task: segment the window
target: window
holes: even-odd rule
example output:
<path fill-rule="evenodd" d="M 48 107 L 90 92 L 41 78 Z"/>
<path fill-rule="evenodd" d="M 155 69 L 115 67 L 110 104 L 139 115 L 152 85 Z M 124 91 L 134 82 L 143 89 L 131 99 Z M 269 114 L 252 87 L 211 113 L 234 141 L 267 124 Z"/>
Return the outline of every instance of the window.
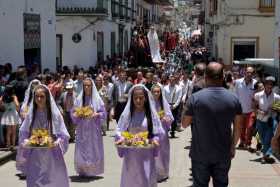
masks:
<path fill-rule="evenodd" d="M 60 70 L 61 70 L 62 64 L 62 51 L 63 35 L 61 34 L 57 34 L 56 37 L 56 67 L 57 71 Z"/>
<path fill-rule="evenodd" d="M 116 33 L 115 32 L 111 32 L 111 56 L 113 56 L 116 52 L 115 47 L 116 49 Z"/>
<path fill-rule="evenodd" d="M 275 0 L 259 0 L 259 10 L 262 12 L 274 12 L 275 6 Z"/>
<path fill-rule="evenodd" d="M 102 62 L 104 59 L 104 36 L 103 32 L 97 32 L 97 58 L 98 62 Z"/>
<path fill-rule="evenodd" d="M 210 16 L 215 15 L 217 14 L 218 6 L 218 0 L 210 0 Z"/>
<path fill-rule="evenodd" d="M 125 30 L 124 35 L 124 49 L 126 53 L 128 50 L 128 32 L 129 31 Z"/>
<path fill-rule="evenodd" d="M 258 56 L 258 38 L 256 37 L 249 37 L 247 38 L 233 38 L 231 43 L 232 47 L 232 60 L 243 60 L 247 58 L 257 58 Z"/>

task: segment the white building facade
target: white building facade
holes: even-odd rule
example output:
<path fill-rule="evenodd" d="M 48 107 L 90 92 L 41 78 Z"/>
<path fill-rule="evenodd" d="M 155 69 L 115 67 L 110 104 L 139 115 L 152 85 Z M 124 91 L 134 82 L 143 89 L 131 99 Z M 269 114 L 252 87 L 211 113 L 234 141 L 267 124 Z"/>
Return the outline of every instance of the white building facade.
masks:
<path fill-rule="evenodd" d="M 55 53 L 55 0 L 0 0 L 0 21 L 1 25 L 0 34 L 0 65 L 8 62 L 12 64 L 14 68 L 21 65 L 25 65 L 29 68 L 33 66 L 33 64 L 38 64 L 42 69 L 47 68 L 55 70 L 56 66 Z"/>
<path fill-rule="evenodd" d="M 275 12 L 275 30 L 274 47 L 274 55 L 275 63 L 278 64 L 280 63 L 280 1 L 278 1 L 280 0 L 276 1 Z M 280 75 L 280 73 L 277 74 Z M 280 81 L 280 76 L 279 79 Z"/>
<path fill-rule="evenodd" d="M 57 61 L 60 66 L 72 66 L 76 65 L 80 67 L 87 68 L 101 62 L 106 59 L 106 56 L 112 56 L 116 54 L 125 54 L 129 49 L 132 32 L 136 19 L 136 0 L 89 0 L 85 1 L 65 0 L 58 0 L 57 9 L 57 23 L 56 27 L 57 41 Z"/>
<path fill-rule="evenodd" d="M 272 0 L 226 0 L 222 1 L 214 0 L 205 0 L 205 44 L 210 50 L 213 57 L 220 58 L 228 65 L 231 65 L 234 60 L 241 60 L 247 58 L 274 58 L 274 37 L 273 39 L 274 31 L 275 19 L 274 10 L 276 1 Z"/>

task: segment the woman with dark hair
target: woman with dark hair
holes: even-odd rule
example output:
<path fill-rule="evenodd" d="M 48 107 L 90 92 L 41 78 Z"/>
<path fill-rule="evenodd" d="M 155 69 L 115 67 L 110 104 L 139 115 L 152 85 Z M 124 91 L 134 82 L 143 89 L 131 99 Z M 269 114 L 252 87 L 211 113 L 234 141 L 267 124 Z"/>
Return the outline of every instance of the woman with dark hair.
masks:
<path fill-rule="evenodd" d="M 28 88 L 25 92 L 25 97 L 22 105 L 21 106 L 20 111 L 20 115 L 22 119 L 26 119 L 25 118 L 28 113 L 29 108 L 32 100 L 33 100 L 34 91 L 37 85 L 41 84 L 39 80 L 35 79 L 34 80 L 30 82 Z M 22 174 L 20 174 L 20 178 L 24 178 L 26 177 L 24 173 L 24 166 L 22 165 L 16 165 L 17 169 L 18 170 L 22 172 Z M 18 147 L 16 160 L 18 160 L 22 154 L 23 149 L 19 148 Z"/>
<path fill-rule="evenodd" d="M 7 131 L 6 134 L 6 145 L 9 149 L 13 150 L 15 145 L 16 145 L 16 134 L 17 125 L 19 125 L 21 124 L 21 120 L 19 115 L 18 113 L 20 105 L 18 99 L 16 95 L 14 86 L 12 85 L 7 85 L 4 92 L 3 99 L 4 106 L 5 110 L 1 118 L 1 122 L 0 124 L 6 126 Z"/>
<path fill-rule="evenodd" d="M 164 133 L 161 123 L 156 111 L 153 97 L 151 93 L 145 86 L 141 85 L 136 85 L 130 89 L 130 90 L 127 104 L 119 120 L 116 132 L 116 144 L 119 145 L 124 141 L 124 137 L 122 136 L 122 132 L 127 131 L 133 134 L 144 132 L 148 131 L 148 140 L 157 147 L 149 149 L 137 149 L 139 148 L 128 149 L 118 148 L 119 156 L 124 158 L 123 163 L 122 173 L 121 180 L 121 187 L 157 187 L 157 177 L 155 165 L 155 158 L 157 154 L 158 149 L 157 148 L 159 139 Z"/>
<path fill-rule="evenodd" d="M 165 97 L 163 88 L 158 84 L 156 84 L 152 86 L 151 91 L 155 100 L 155 107 L 158 113 L 164 130 L 165 130 L 165 134 L 162 136 L 160 136 L 159 143 L 160 144 L 159 149 L 159 155 L 156 159 L 157 181 L 162 181 L 168 179 L 169 175 L 169 171 L 170 153 L 170 144 L 168 136 L 168 132 L 170 129 L 172 121 L 173 123 L 174 118 L 171 111 L 168 103 Z"/>
<path fill-rule="evenodd" d="M 90 177 L 99 175 L 104 173 L 104 148 L 102 136 L 102 131 L 101 127 L 103 123 L 106 119 L 106 110 L 103 102 L 98 92 L 93 80 L 90 78 L 86 78 L 83 82 L 83 89 L 80 94 L 74 102 L 74 109 L 78 107 L 90 107 L 93 111 L 93 112 L 90 118 L 83 118 L 75 115 L 75 110 L 72 110 L 72 115 L 73 123 L 77 125 L 76 132 L 75 157 L 75 168 L 78 174 L 83 177 Z"/>
<path fill-rule="evenodd" d="M 27 183 L 27 187 L 42 186 L 58 187 L 59 186 L 68 187 L 69 183 L 66 166 L 64 161 L 63 154 L 67 151 L 68 147 L 69 134 L 68 133 L 64 123 L 63 118 L 48 88 L 43 85 L 38 85 L 34 91 L 34 96 L 26 117 L 19 131 L 19 149 L 23 149 L 17 154 L 17 167 L 21 168 L 24 174 L 26 174 Z M 32 131 L 37 129 L 43 129 L 47 130 L 54 140 L 54 147 L 45 149 L 31 148 L 27 147 Z"/>

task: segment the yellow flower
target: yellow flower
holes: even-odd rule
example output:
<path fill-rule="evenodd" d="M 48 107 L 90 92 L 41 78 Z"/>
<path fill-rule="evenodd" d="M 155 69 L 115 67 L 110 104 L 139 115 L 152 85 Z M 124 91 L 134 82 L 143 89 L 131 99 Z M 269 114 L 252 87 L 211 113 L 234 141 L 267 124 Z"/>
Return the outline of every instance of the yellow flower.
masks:
<path fill-rule="evenodd" d="M 126 131 L 123 131 L 121 135 L 125 138 L 124 145 L 128 146 L 132 146 L 139 147 L 147 146 L 149 142 L 148 137 L 148 133 L 147 131 L 134 134 L 130 133 Z"/>
<path fill-rule="evenodd" d="M 77 117 L 84 118 L 88 118 L 92 116 L 93 112 L 92 108 L 88 106 L 86 107 L 79 107 L 75 108 L 74 116 L 75 114 Z"/>
<path fill-rule="evenodd" d="M 158 113 L 159 118 L 163 118 L 165 114 L 164 110 L 160 110 Z"/>
<path fill-rule="evenodd" d="M 34 146 L 44 146 L 49 147 L 53 146 L 53 142 L 52 137 L 49 136 L 49 133 L 47 129 L 33 129 L 32 132 L 31 137 L 29 139 L 29 145 Z"/>

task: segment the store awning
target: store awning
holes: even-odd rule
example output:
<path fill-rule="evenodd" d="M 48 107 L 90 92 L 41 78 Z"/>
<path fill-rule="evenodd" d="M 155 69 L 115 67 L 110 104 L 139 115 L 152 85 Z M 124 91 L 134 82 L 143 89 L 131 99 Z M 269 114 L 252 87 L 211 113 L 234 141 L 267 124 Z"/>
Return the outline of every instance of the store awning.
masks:
<path fill-rule="evenodd" d="M 242 65 L 261 65 L 275 68 L 279 68 L 279 64 L 277 63 L 275 63 L 274 59 L 264 58 L 246 58 L 245 60 L 237 61 L 237 60 L 232 62 L 237 65 L 239 64 Z"/>

